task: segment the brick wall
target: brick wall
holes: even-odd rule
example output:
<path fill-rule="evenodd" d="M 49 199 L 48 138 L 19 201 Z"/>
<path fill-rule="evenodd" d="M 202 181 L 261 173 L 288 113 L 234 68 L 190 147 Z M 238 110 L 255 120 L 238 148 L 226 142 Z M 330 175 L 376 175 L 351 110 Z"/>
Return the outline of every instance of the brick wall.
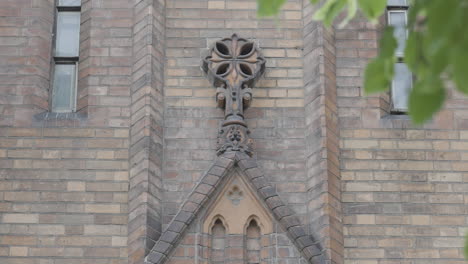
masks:
<path fill-rule="evenodd" d="M 44 0 L 6 0 L 0 2 L 0 55 L 2 59 L 0 63 L 1 70 L 0 75 L 1 80 L 0 87 L 0 93 L 4 96 L 0 96 L 0 126 L 26 126 L 32 124 L 32 116 L 48 109 L 48 91 L 50 75 L 50 58 L 52 39 L 52 29 L 54 18 L 52 1 Z"/>
<path fill-rule="evenodd" d="M 52 32 L 54 12 L 53 1 L 37 0 L 17 0 L 0 2 L 0 48 L 2 52 L 0 62 L 0 207 L 0 264 L 75 263 L 79 264 L 90 263 L 127 263 L 128 184 L 128 171 L 130 96 L 132 11 L 128 0 L 83 0 L 79 93 L 80 101 L 86 100 L 86 109 L 77 114 L 51 115 L 46 112 L 48 107 L 50 51 L 52 47 Z"/>
<path fill-rule="evenodd" d="M 279 183 L 280 192 L 286 195 L 301 215 L 305 213 L 305 204 L 301 201 L 305 191 L 301 186 L 305 179 L 302 163 L 304 139 L 302 132 L 304 122 L 301 48 L 302 40 L 300 2 L 289 2 L 280 17 L 279 30 L 274 20 L 256 20 L 256 5 L 254 1 L 169 1 L 167 6 L 166 33 L 166 43 L 165 116 L 164 186 L 168 192 L 164 194 L 164 223 L 168 223 L 178 208 L 180 203 L 215 157 L 215 148 L 218 125 L 223 116 L 223 110 L 215 108 L 215 88 L 211 86 L 200 68 L 201 59 L 214 41 L 237 33 L 241 36 L 258 42 L 267 60 L 267 70 L 264 77 L 254 88 L 254 99 L 252 108 L 246 110 L 246 118 L 255 142 L 255 151 L 260 162 L 272 181 Z M 290 176 L 288 185 L 282 173 L 277 172 L 280 168 L 288 171 Z M 253 20 L 246 23 L 247 18 Z"/>
<path fill-rule="evenodd" d="M 433 120 L 423 127 L 414 127 L 406 116 L 389 115 L 388 95 L 364 96 L 362 88 L 362 78 L 365 65 L 368 59 L 376 55 L 379 26 L 373 26 L 361 18 L 353 20 L 346 28 L 336 30 L 338 103 L 340 121 L 341 147 L 342 204 L 343 206 L 346 262 L 351 264 L 404 263 L 464 263 L 462 251 L 463 239 L 466 229 L 466 219 L 467 164 L 466 100 L 461 95 L 451 92 L 450 98 L 441 112 L 435 116 Z"/>
<path fill-rule="evenodd" d="M 412 127 L 407 117 L 389 115 L 389 95 L 363 96 L 362 77 L 366 61 L 377 54 L 377 40 L 381 26 L 373 26 L 360 17 L 344 28 L 327 29 L 310 20 L 312 8 L 307 1 L 288 1 L 278 19 L 256 19 L 256 1 L 231 1 L 83 0 L 77 115 L 47 115 L 50 84 L 50 56 L 54 11 L 52 0 L 3 0 L 0 4 L 0 264 L 45 264 L 86 263 L 109 264 L 140 263 L 197 182 L 215 158 L 216 136 L 224 111 L 215 107 L 215 89 L 208 83 L 200 68 L 201 60 L 215 40 L 237 33 L 258 43 L 268 61 L 264 78 L 254 87 L 254 102 L 245 115 L 254 140 L 255 158 L 284 201 L 298 214 L 310 233 L 318 237 L 326 250 L 328 263 L 372 264 L 411 263 L 462 263 L 462 244 L 467 220 L 465 212 L 468 175 L 468 113 L 466 99 L 452 91 L 444 110 L 423 128 Z M 195 250 L 191 238 L 201 235 L 193 225 L 182 247 L 175 250 L 176 263 L 190 263 Z M 282 231 L 273 235 L 283 249 L 274 253 L 279 258 L 297 255 Z"/>
<path fill-rule="evenodd" d="M 305 224 L 308 217 L 306 181 L 308 181 L 305 164 L 306 146 L 305 130 L 303 56 L 302 1 L 288 1 L 277 22 L 271 19 L 256 19 L 256 1 L 167 1 L 166 18 L 166 60 L 164 130 L 164 151 L 163 184 L 165 192 L 163 196 L 163 227 L 167 225 L 177 211 L 180 205 L 214 159 L 218 128 L 224 114 L 221 109 L 217 109 L 215 100 L 216 88 L 211 86 L 200 68 L 201 61 L 214 41 L 230 36 L 235 32 L 241 37 L 251 39 L 258 43 L 267 61 L 265 74 L 253 90 L 254 98 L 252 107 L 246 110 L 246 120 L 252 133 L 255 156 L 269 181 L 273 182 L 281 196 L 301 217 Z M 176 258 L 182 261 L 179 250 Z"/>
<path fill-rule="evenodd" d="M 0 176 L 1 217 L 0 224 L 0 263 L 37 263 L 54 259 L 56 263 L 89 263 L 92 259 L 96 263 L 106 263 L 110 258 L 119 263 L 126 263 L 128 165 L 128 129 L 90 128 L 73 129 L 65 128 L 1 128 L 0 148 L 1 165 Z"/>

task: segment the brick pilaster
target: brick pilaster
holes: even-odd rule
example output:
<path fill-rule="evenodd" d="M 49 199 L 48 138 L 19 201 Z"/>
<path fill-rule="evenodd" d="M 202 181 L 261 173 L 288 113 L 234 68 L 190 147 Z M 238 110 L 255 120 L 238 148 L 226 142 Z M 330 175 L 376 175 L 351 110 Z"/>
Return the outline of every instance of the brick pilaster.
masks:
<path fill-rule="evenodd" d="M 318 238 L 326 251 L 326 258 L 329 263 L 343 263 L 343 246 L 342 223 L 339 162 L 339 136 L 336 99 L 335 54 L 334 29 L 324 27 L 321 22 L 311 21 L 316 6 L 310 6 L 309 1 L 305 1 L 303 11 L 304 62 L 305 105 L 306 119 L 306 139 L 307 144 L 306 159 L 308 198 L 308 223 L 311 232 L 318 234 Z"/>
<path fill-rule="evenodd" d="M 163 91 L 164 37 L 164 14 L 165 10 L 164 1 L 143 0 L 134 2 L 133 51 L 132 92 L 131 121 L 130 172 L 129 207 L 129 263 L 142 263 L 146 254 L 160 235 L 161 223 L 161 182 L 163 139 L 162 135 L 163 119 Z"/>

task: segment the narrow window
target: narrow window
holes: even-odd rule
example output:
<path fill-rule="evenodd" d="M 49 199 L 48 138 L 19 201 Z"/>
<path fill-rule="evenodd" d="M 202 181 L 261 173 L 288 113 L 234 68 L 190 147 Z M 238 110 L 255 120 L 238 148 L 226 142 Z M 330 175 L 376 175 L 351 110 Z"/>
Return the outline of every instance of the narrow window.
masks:
<path fill-rule="evenodd" d="M 246 249 L 247 253 L 246 256 L 247 260 L 246 263 L 249 264 L 256 264 L 260 263 L 261 249 L 261 235 L 260 228 L 256 220 L 252 219 L 249 224 L 249 225 L 246 230 Z"/>
<path fill-rule="evenodd" d="M 81 12 L 81 0 L 57 0 L 56 35 L 54 53 L 54 69 L 52 91 L 52 112 L 74 112 L 76 105 L 77 72 L 79 57 L 80 18 Z"/>
<path fill-rule="evenodd" d="M 407 35 L 407 19 L 408 5 L 407 0 L 388 0 L 387 7 L 388 24 L 394 27 L 394 34 L 398 44 L 396 53 L 397 59 L 397 63 L 395 63 L 395 75 L 391 85 L 392 105 L 392 113 L 405 113 L 408 109 L 408 102 L 409 94 L 412 88 L 413 78 L 412 74 L 404 62 L 404 52 Z"/>
<path fill-rule="evenodd" d="M 211 231 L 212 231 L 211 256 L 211 263 L 214 264 L 220 264 L 224 263 L 225 258 L 226 234 L 226 229 L 220 219 L 217 219 L 214 224 Z"/>

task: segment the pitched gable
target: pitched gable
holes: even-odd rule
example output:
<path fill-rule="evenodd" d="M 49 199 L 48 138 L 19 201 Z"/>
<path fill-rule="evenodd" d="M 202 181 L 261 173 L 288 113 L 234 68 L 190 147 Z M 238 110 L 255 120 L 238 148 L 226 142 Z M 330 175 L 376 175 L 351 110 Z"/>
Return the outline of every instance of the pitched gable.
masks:
<path fill-rule="evenodd" d="M 286 232 L 298 250 L 309 263 L 317 264 L 324 263 L 322 246 L 315 240 L 313 236 L 307 234 L 299 219 L 296 215 L 282 200 L 278 195 L 275 188 L 269 183 L 261 170 L 258 166 L 256 160 L 241 152 L 228 151 L 218 157 L 207 171 L 188 197 L 183 203 L 178 212 L 149 253 L 146 258 L 146 263 L 157 264 L 162 264 L 166 262 L 168 258 L 191 223 L 200 212 L 202 208 L 206 206 L 216 190 L 222 186 L 222 179 L 229 175 L 228 173 L 234 166 L 238 166 L 240 170 L 244 173 L 259 198 L 263 200 L 271 214 Z"/>

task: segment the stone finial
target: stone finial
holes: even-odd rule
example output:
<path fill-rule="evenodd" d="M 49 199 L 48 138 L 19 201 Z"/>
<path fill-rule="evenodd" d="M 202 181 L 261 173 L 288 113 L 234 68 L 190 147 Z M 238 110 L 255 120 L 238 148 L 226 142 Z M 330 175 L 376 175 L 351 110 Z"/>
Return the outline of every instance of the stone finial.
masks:
<path fill-rule="evenodd" d="M 221 154 L 228 150 L 239 151 L 243 151 L 252 156 L 251 147 L 251 141 L 246 134 L 250 133 L 244 120 L 244 110 L 248 108 L 252 101 L 252 89 L 265 70 L 265 60 L 257 47 L 254 43 L 233 34 L 230 38 L 226 38 L 216 42 L 209 52 L 208 56 L 204 58 L 202 67 L 213 86 L 217 87 L 216 98 L 219 107 L 225 109 L 225 117 L 219 133 L 218 142 L 218 154 Z"/>

